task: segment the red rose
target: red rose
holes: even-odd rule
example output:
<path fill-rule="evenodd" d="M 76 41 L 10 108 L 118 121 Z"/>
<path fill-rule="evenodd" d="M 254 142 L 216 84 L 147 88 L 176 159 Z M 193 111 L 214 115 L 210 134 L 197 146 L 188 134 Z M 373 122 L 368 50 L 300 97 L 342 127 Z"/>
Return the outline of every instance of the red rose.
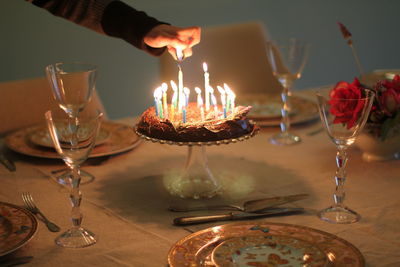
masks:
<path fill-rule="evenodd" d="M 385 80 L 381 82 L 381 85 L 387 89 L 392 89 L 396 91 L 398 93 L 400 93 L 400 76 L 396 74 L 392 80 Z"/>
<path fill-rule="evenodd" d="M 347 124 L 347 130 L 353 127 L 359 117 L 359 114 L 363 109 L 365 101 L 363 101 L 362 88 L 357 78 L 350 84 L 347 82 L 341 81 L 334 87 L 330 93 L 330 99 L 329 104 L 331 105 L 330 109 L 330 113 L 335 116 L 334 123 L 343 123 Z"/>
<path fill-rule="evenodd" d="M 382 92 L 378 99 L 382 106 L 383 111 L 389 116 L 390 116 L 399 109 L 400 109 L 400 91 L 396 92 L 395 89 L 390 88 Z"/>

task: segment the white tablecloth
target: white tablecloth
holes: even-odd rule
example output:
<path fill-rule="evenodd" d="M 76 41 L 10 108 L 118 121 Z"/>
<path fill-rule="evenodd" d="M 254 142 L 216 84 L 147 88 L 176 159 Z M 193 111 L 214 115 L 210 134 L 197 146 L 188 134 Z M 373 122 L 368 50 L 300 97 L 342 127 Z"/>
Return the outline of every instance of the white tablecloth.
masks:
<path fill-rule="evenodd" d="M 64 249 L 55 245 L 54 240 L 58 233 L 50 233 L 40 221 L 37 234 L 26 246 L 16 252 L 16 256 L 33 254 L 34 258 L 27 266 L 166 266 L 168 252 L 172 245 L 189 233 L 218 223 L 192 226 L 187 229 L 171 225 L 173 218 L 180 215 L 167 210 L 169 205 L 220 202 L 238 203 L 252 198 L 300 193 L 310 193 L 309 199 L 297 202 L 300 206 L 318 210 L 331 204 L 334 188 L 335 148 L 324 132 L 311 136 L 306 133 L 321 127 L 318 122 L 293 128 L 304 140 L 299 144 L 285 147 L 271 145 L 267 139 L 278 130 L 274 128 L 265 128 L 256 136 L 246 141 L 225 145 L 207 147 L 208 160 L 214 174 L 225 177 L 225 195 L 208 200 L 183 200 L 168 194 L 163 185 L 163 174 L 183 168 L 187 154 L 187 147 L 164 145 L 145 141 L 133 150 L 110 158 L 98 166 L 86 166 L 82 168 L 96 176 L 94 183 L 80 186 L 83 192 L 82 209 L 84 216 L 83 225 L 98 235 L 97 245 L 81 249 Z M 400 193 L 400 161 L 366 162 L 362 160 L 360 151 L 355 148 L 350 149 L 349 154 L 346 204 L 361 214 L 361 222 L 347 225 L 336 225 L 321 221 L 314 215 L 309 214 L 261 219 L 270 222 L 279 222 L 303 225 L 329 232 L 345 239 L 355 245 L 365 257 L 367 266 L 400 266 Z M 68 189 L 56 183 L 49 175 L 50 171 L 64 166 L 60 160 L 45 160 L 15 154 L 17 170 L 13 174 L 0 165 L 0 201 L 22 205 L 21 193 L 30 190 L 42 211 L 64 229 L 70 227 Z M 124 120 L 131 124 L 133 120 Z"/>

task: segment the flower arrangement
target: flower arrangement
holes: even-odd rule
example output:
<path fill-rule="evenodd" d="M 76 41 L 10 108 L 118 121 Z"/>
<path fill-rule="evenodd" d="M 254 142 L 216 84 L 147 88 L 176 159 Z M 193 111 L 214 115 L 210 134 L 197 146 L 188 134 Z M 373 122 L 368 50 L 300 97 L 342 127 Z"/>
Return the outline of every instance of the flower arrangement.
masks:
<path fill-rule="evenodd" d="M 379 138 L 383 141 L 389 136 L 398 134 L 400 135 L 400 75 L 396 75 L 391 79 L 381 80 L 375 83 L 370 89 L 375 92 L 375 98 L 367 122 L 367 127 L 364 129 L 372 135 Z M 362 85 L 356 77 L 352 83 L 341 81 L 337 83 L 330 93 L 331 114 L 335 116 L 334 123 L 346 123 L 348 129 L 354 126 L 356 116 L 361 110 L 364 104 L 361 99 L 364 98 L 362 89 L 368 86 Z M 339 98 L 354 99 L 360 99 L 360 101 L 356 101 L 346 106 L 340 105 L 337 99 Z"/>

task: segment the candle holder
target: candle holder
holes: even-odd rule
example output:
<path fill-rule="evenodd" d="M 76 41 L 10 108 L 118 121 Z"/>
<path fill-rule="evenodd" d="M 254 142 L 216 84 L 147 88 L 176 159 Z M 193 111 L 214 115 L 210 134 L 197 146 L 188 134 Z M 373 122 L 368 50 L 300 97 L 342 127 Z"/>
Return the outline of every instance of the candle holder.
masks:
<path fill-rule="evenodd" d="M 251 133 L 243 135 L 239 137 L 230 139 L 226 139 L 215 141 L 193 142 L 178 142 L 153 138 L 145 135 L 139 132 L 135 129 L 135 132 L 143 139 L 157 143 L 170 145 L 187 146 L 188 148 L 188 153 L 185 166 L 183 170 L 180 174 L 169 177 L 168 178 L 165 184 L 167 190 L 173 195 L 183 198 L 191 198 L 195 199 L 206 198 L 211 198 L 221 193 L 222 191 L 221 185 L 219 181 L 212 173 L 208 165 L 208 162 L 206 154 L 206 146 L 235 143 L 240 141 L 244 141 L 258 134 L 259 128 L 255 126 L 253 122 L 251 122 L 253 129 Z"/>

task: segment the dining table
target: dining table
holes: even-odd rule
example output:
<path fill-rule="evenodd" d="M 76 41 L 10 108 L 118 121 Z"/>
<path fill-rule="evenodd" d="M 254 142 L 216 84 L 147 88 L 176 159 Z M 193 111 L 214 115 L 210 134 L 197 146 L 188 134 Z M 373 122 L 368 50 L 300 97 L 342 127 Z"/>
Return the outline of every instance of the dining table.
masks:
<path fill-rule="evenodd" d="M 201 230 L 216 226 L 236 223 L 279 223 L 304 226 L 326 232 L 345 240 L 356 247 L 363 257 L 362 264 L 366 266 L 400 266 L 400 165 L 398 160 L 364 162 L 361 150 L 354 146 L 350 148 L 345 187 L 346 195 L 345 204 L 362 215 L 360 221 L 350 224 L 334 224 L 318 219 L 316 212 L 332 204 L 335 187 L 336 148 L 323 129 L 318 114 L 311 120 L 293 125 L 291 129 L 303 139 L 299 144 L 288 146 L 271 145 L 269 138 L 279 131 L 279 127 L 261 127 L 257 135 L 245 140 L 223 144 L 206 146 L 206 154 L 211 172 L 220 180 L 222 187 L 221 193 L 209 199 L 182 198 L 168 192 L 165 182 L 167 174 L 183 170 L 188 156 L 188 147 L 184 145 L 164 144 L 141 139 L 130 150 L 87 160 L 81 168 L 95 176 L 94 182 L 81 185 L 82 197 L 81 210 L 83 214 L 82 225 L 97 235 L 98 241 L 94 246 L 77 249 L 63 248 L 56 245 L 55 240 L 59 233 L 50 232 L 41 221 L 37 221 L 37 230 L 29 241 L 21 247 L 0 258 L 4 258 L 33 257 L 25 266 L 57 267 L 68 266 L 167 266 L 170 251 L 178 241 Z M 71 226 L 70 213 L 69 188 L 56 182 L 53 170 L 66 168 L 62 160 L 24 155 L 4 146 L 3 151 L 15 163 L 16 171 L 10 171 L 0 164 L 0 201 L 23 207 L 22 192 L 31 192 L 37 205 L 45 215 L 64 230 Z M 215 214 L 222 211 L 171 212 L 169 206 L 183 206 L 187 207 L 217 204 L 240 204 L 247 200 L 293 194 L 309 194 L 308 198 L 287 205 L 294 207 L 306 208 L 306 213 L 284 216 L 275 216 L 236 222 L 224 221 L 182 226 L 173 225 L 174 218 L 181 216 Z M 132 117 L 112 121 L 128 127 L 133 131 L 138 118 Z M 304 95 L 314 100 L 314 89 L 309 89 Z"/>

